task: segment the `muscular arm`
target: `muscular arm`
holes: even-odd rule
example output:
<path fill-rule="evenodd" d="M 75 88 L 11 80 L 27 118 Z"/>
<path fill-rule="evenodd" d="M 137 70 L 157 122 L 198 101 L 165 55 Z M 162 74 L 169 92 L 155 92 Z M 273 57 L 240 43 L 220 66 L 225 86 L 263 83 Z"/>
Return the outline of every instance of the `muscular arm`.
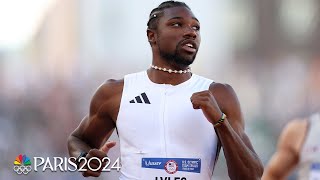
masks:
<path fill-rule="evenodd" d="M 287 178 L 291 171 L 295 168 L 299 161 L 299 153 L 302 146 L 303 142 L 307 129 L 307 125 L 306 121 L 300 121 L 296 120 L 290 122 L 284 129 L 281 135 L 280 135 L 277 147 L 277 150 L 271 159 L 265 170 L 262 180 L 283 180 Z"/>
<path fill-rule="evenodd" d="M 244 180 L 260 179 L 263 172 L 263 167 L 248 138 L 244 131 L 244 122 L 241 111 L 239 102 L 235 93 L 231 86 L 217 83 L 211 83 L 209 90 L 195 93 L 191 96 L 191 101 L 195 109 L 201 109 L 210 123 L 215 124 L 221 118 L 222 112 L 228 117 L 220 124 L 214 128 L 218 136 L 225 155 L 227 164 L 229 177 L 232 179 L 246 179 Z"/>
<path fill-rule="evenodd" d="M 113 131 L 115 127 L 115 123 L 119 108 L 123 85 L 123 80 L 115 81 L 117 80 L 108 80 L 107 82 L 100 86 L 94 95 L 91 101 L 89 115 L 84 118 L 81 122 L 79 126 L 72 132 L 68 139 L 68 147 L 69 153 L 71 157 L 77 157 L 81 151 L 87 152 L 92 149 L 99 149 L 104 142 L 109 138 Z"/>
<path fill-rule="evenodd" d="M 221 111 L 225 113 L 227 116 L 226 120 L 215 128 L 217 134 L 222 145 L 227 164 L 229 177 L 232 179 L 244 179 L 248 180 L 255 179 L 260 179 L 262 175 L 263 171 L 263 167 L 261 162 L 253 148 L 249 139 L 244 130 L 244 122 L 239 102 L 235 93 L 231 86 L 227 85 L 219 84 L 213 84 L 209 87 L 211 92 L 217 101 Z"/>

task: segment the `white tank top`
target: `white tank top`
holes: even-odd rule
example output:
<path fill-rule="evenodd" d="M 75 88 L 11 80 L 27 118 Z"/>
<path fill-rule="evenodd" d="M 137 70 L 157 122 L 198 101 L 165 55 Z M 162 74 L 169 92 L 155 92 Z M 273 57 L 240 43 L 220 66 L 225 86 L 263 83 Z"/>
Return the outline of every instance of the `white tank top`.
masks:
<path fill-rule="evenodd" d="M 190 98 L 193 93 L 209 89 L 212 80 L 193 74 L 190 79 L 178 85 L 158 84 L 154 83 L 149 79 L 146 71 L 141 72 L 124 76 L 124 85 L 118 118 L 116 123 L 120 141 L 121 163 L 121 173 L 120 180 L 130 180 L 134 179 L 145 180 L 210 180 L 213 172 L 217 153 L 218 138 L 211 123 L 204 116 L 201 109 L 197 110 L 193 109 Z"/>
<path fill-rule="evenodd" d="M 298 166 L 298 170 L 299 180 L 320 180 L 320 114 L 318 113 L 313 115 L 312 115 L 309 120 L 308 129 L 304 144 L 304 145 L 300 154 L 300 161 Z"/>

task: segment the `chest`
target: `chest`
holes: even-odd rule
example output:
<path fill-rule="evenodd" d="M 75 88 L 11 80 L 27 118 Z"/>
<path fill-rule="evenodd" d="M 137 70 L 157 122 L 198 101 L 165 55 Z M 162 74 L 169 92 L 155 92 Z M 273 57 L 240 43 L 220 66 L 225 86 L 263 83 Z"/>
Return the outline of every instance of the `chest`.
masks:
<path fill-rule="evenodd" d="M 202 113 L 202 110 L 194 110 L 190 98 L 194 92 L 185 90 L 182 90 L 178 92 L 168 89 L 158 89 L 156 90 L 147 90 L 143 92 L 138 92 L 133 96 L 124 95 L 122 101 L 117 126 L 120 133 L 122 132 L 122 136 L 127 137 L 141 145 L 141 147 L 146 147 L 149 143 L 153 144 L 155 142 L 175 144 L 191 141 L 201 138 L 207 133 L 212 134 L 212 126 Z"/>

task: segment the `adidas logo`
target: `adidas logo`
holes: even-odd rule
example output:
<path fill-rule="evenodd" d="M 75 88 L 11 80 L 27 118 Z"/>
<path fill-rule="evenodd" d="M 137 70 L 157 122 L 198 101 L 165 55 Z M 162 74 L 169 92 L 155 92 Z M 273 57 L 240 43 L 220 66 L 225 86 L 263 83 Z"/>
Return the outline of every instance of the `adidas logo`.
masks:
<path fill-rule="evenodd" d="M 146 94 L 147 93 L 141 93 L 141 95 L 140 96 L 136 96 L 135 99 L 134 99 L 128 102 L 133 103 L 140 103 L 151 104 Z M 142 96 L 142 100 L 141 98 Z"/>

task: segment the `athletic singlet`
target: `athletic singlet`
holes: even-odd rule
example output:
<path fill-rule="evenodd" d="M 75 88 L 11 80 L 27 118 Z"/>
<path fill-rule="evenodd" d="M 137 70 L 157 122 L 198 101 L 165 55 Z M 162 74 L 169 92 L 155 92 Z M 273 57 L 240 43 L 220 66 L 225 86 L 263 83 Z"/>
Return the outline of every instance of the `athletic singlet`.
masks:
<path fill-rule="evenodd" d="M 320 180 L 320 114 L 318 113 L 313 115 L 312 115 L 309 120 L 308 129 L 304 144 L 302 150 L 300 154 L 300 161 L 298 167 L 298 171 L 299 179 L 302 180 Z"/>
<path fill-rule="evenodd" d="M 146 71 L 141 72 L 124 76 L 124 85 L 118 117 L 116 124 L 120 141 L 121 163 L 121 173 L 120 180 L 130 180 L 134 179 L 145 180 L 207 180 L 211 179 L 216 159 L 218 139 L 212 124 L 204 116 L 201 109 L 194 110 L 190 98 L 193 93 L 209 89 L 212 80 L 193 74 L 190 79 L 178 85 L 158 84 L 152 82 L 149 78 Z"/>

